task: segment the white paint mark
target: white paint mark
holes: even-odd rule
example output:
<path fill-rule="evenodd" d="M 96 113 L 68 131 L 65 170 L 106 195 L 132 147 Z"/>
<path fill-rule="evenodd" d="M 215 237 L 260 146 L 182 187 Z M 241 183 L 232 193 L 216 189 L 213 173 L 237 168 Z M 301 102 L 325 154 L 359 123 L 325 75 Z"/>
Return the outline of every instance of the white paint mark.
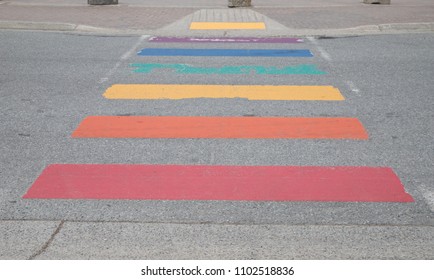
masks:
<path fill-rule="evenodd" d="M 361 92 L 360 91 L 360 89 L 358 89 L 352 81 L 346 81 L 346 83 L 352 92 L 357 93 Z"/>
<path fill-rule="evenodd" d="M 431 211 L 434 212 L 434 191 L 430 190 L 427 189 L 426 186 L 422 185 L 421 184 L 420 188 L 422 195 L 423 196 Z"/>
<path fill-rule="evenodd" d="M 316 45 L 318 45 L 318 43 L 314 37 L 307 37 L 308 40 L 312 43 Z"/>
<path fill-rule="evenodd" d="M 318 46 L 317 47 L 317 48 L 321 55 L 325 60 L 330 61 L 332 60 L 331 57 L 322 47 Z"/>
<path fill-rule="evenodd" d="M 147 35 L 142 35 L 136 43 L 137 44 L 133 45 L 131 49 L 127 51 L 123 56 L 122 54 L 121 60 L 127 60 L 134 52 L 142 43 L 143 41 L 149 37 L 151 36 Z"/>
<path fill-rule="evenodd" d="M 104 83 L 109 80 L 109 79 L 115 72 L 119 67 L 121 65 L 121 61 L 118 61 L 113 68 L 109 70 L 109 71 L 106 75 L 105 77 L 101 78 L 99 82 L 100 84 Z"/>
<path fill-rule="evenodd" d="M 322 57 L 323 58 L 327 61 L 332 61 L 332 59 L 328 52 L 323 49 L 319 44 L 317 40 L 313 37 L 307 37 L 308 40 L 315 45 L 318 51 Z"/>
<path fill-rule="evenodd" d="M 101 78 L 99 82 L 101 84 L 107 82 L 112 75 L 113 75 L 123 62 L 131 57 L 131 56 L 144 40 L 151 36 L 147 35 L 143 35 L 141 36 L 140 36 L 137 42 L 126 52 L 121 56 L 119 60 L 112 69 L 111 68 L 105 76 L 106 77 Z"/>

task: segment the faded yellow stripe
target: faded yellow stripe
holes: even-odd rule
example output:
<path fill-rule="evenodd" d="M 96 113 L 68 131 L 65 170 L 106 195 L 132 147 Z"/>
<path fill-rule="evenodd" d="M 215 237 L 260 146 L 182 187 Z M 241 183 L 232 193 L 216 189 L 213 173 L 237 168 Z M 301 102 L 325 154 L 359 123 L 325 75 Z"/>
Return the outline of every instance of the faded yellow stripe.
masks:
<path fill-rule="evenodd" d="M 244 98 L 250 100 L 344 100 L 344 98 L 337 88 L 330 86 L 284 86 L 256 85 L 252 86 L 248 85 L 178 85 L 156 84 L 115 84 L 106 90 L 104 97 L 111 99 L 179 99 L 202 98 Z"/>
<path fill-rule="evenodd" d="M 192 30 L 209 30 L 230 29 L 261 29 L 261 30 L 265 29 L 265 23 L 263 22 L 192 22 L 190 26 L 191 31 Z"/>

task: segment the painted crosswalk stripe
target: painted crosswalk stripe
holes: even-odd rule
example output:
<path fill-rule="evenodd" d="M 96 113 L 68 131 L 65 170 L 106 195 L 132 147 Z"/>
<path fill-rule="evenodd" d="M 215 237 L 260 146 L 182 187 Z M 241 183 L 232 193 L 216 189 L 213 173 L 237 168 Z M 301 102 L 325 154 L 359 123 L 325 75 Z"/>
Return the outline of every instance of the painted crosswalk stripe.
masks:
<path fill-rule="evenodd" d="M 218 57 L 222 56 L 239 57 L 314 57 L 310 50 L 304 49 L 191 49 L 169 48 L 145 48 L 138 53 L 138 55 L 143 56 L 201 56 Z"/>
<path fill-rule="evenodd" d="M 214 138 L 267 139 L 353 139 L 364 140 L 368 139 L 368 135 L 363 126 L 358 119 L 350 118 L 278 117 L 217 117 L 171 116 L 90 116 L 84 119 L 71 136 L 75 138 Z"/>
<path fill-rule="evenodd" d="M 152 63 L 134 63 L 129 65 L 134 68 L 134 73 L 150 73 L 158 69 L 166 69 L 173 70 L 177 73 L 184 74 L 226 74 L 224 75 L 233 74 L 247 74 L 270 75 L 322 75 L 327 73 L 320 70 L 314 65 L 310 64 L 305 64 L 290 66 L 279 67 L 271 66 L 249 65 L 227 66 L 196 66 L 189 64 L 174 64 Z"/>
<path fill-rule="evenodd" d="M 261 85 L 180 85 L 158 84 L 114 84 L 104 92 L 104 97 L 111 99 L 179 99 L 202 98 L 241 98 L 251 100 L 316 100 L 331 101 L 344 100 L 344 98 L 338 89 L 332 86 L 283 86 Z"/>
<path fill-rule="evenodd" d="M 190 30 L 232 30 L 236 29 L 251 30 L 262 30 L 266 29 L 266 26 L 264 22 L 191 22 L 190 26 Z"/>
<path fill-rule="evenodd" d="M 414 202 L 413 198 L 405 191 L 404 187 L 392 169 L 384 167 L 362 167 L 260 166 L 218 166 L 184 165 L 124 165 L 72 164 L 55 164 L 47 167 L 38 178 L 23 197 L 27 199 L 117 199 L 140 200 L 222 200 L 255 201 L 329 201 L 352 202 Z"/>
<path fill-rule="evenodd" d="M 302 43 L 303 39 L 299 38 L 277 37 L 260 38 L 258 37 L 206 37 L 202 38 L 196 37 L 152 37 L 147 41 L 155 43 Z"/>

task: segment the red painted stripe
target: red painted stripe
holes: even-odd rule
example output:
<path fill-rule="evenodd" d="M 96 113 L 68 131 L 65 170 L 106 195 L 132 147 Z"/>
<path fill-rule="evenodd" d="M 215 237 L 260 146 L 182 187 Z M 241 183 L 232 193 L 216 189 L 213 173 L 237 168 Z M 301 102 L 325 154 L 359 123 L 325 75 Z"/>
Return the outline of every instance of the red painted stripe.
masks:
<path fill-rule="evenodd" d="M 47 167 L 24 196 L 24 198 L 55 199 L 121 199 L 144 200 L 236 200 L 259 201 L 348 201 L 371 202 L 412 202 L 413 198 L 405 192 L 404 188 L 399 179 L 390 168 L 378 167 L 304 167 L 282 166 L 200 166 L 158 165 L 89 165 L 55 164 Z"/>
<path fill-rule="evenodd" d="M 151 116 L 91 116 L 84 119 L 77 129 L 73 132 L 72 137 L 79 138 L 270 138 L 283 138 L 324 139 L 368 139 L 368 135 L 359 120 L 354 118 L 307 118 L 299 117 L 295 118 L 277 117 L 189 117 L 167 116 L 163 117 Z"/>

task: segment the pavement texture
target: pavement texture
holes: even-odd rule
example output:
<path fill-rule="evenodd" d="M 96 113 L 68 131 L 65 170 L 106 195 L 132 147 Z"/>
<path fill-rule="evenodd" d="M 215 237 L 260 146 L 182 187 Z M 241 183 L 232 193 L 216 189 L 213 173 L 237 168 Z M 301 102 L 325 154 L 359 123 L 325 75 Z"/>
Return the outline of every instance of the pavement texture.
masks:
<path fill-rule="evenodd" d="M 425 246 L 434 246 L 434 231 L 426 231 L 426 228 L 413 227 L 339 226 L 302 226 L 280 225 L 207 225 L 167 224 L 117 223 L 92 223 L 72 222 L 63 224 L 62 230 L 46 250 L 40 252 L 36 259 L 75 259 L 79 258 L 104 259 L 199 259 L 352 259 L 392 259 L 404 256 L 417 256 L 422 259 L 428 259 L 433 256 Z M 117 236 L 117 244 L 113 244 L 113 240 L 101 237 L 109 234 Z M 195 242 L 185 242 L 194 235 Z M 87 245 L 92 243 L 93 247 Z"/>
<path fill-rule="evenodd" d="M 118 5 L 91 6 L 84 0 L 0 0 L 0 29 L 21 29 L 63 31 L 86 33 L 96 33 L 124 35 L 137 35 L 141 34 L 182 36 L 191 35 L 210 35 L 210 33 L 227 36 L 252 35 L 258 36 L 349 35 L 403 33 L 416 32 L 434 32 L 434 0 L 393 0 L 391 5 L 375 5 L 365 4 L 360 0 L 314 0 L 310 1 L 296 0 L 292 1 L 276 0 L 271 1 L 255 0 L 251 8 L 242 8 L 228 9 L 226 0 L 213 0 L 159 1 L 121 0 Z M 268 29 L 259 31 L 191 31 L 187 28 L 191 22 L 196 20 L 211 21 L 228 21 L 242 22 L 254 20 L 264 21 Z"/>

